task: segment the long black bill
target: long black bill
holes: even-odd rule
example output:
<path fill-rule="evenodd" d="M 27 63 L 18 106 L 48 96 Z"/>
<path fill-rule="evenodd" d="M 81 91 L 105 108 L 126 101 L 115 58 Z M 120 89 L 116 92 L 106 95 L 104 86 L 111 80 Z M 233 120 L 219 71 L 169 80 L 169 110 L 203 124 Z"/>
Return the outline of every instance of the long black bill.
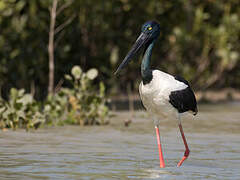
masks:
<path fill-rule="evenodd" d="M 141 33 L 139 37 L 137 39 L 135 43 L 132 47 L 131 49 L 126 56 L 122 62 L 119 66 L 115 73 L 114 73 L 115 75 L 129 63 L 132 58 L 141 48 L 142 47 L 145 45 L 149 38 L 149 35 L 144 33 Z"/>

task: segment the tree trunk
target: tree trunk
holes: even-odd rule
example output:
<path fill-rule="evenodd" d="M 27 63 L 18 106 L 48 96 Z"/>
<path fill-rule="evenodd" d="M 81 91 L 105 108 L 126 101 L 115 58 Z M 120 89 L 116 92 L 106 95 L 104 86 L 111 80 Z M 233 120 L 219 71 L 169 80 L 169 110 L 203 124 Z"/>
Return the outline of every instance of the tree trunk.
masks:
<path fill-rule="evenodd" d="M 48 48 L 49 62 L 49 79 L 48 90 L 48 94 L 52 94 L 53 93 L 54 85 L 54 32 L 55 30 L 56 14 L 58 0 L 53 0 L 52 6 L 50 12 L 50 21 L 49 38 Z"/>

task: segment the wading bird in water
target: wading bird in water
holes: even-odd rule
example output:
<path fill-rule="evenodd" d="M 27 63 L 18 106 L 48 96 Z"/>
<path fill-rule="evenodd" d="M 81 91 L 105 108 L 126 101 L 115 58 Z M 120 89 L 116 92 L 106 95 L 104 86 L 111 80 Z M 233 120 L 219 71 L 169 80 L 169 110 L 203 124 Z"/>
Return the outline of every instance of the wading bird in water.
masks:
<path fill-rule="evenodd" d="M 194 94 L 188 82 L 183 78 L 179 76 L 173 76 L 164 72 L 150 68 L 150 61 L 153 47 L 160 32 L 160 26 L 157 22 L 153 21 L 149 21 L 142 25 L 140 36 L 137 39 L 131 50 L 128 53 L 118 68 L 115 73 L 116 74 L 129 63 L 133 56 L 139 52 L 141 48 L 145 48 L 144 49 L 143 57 L 141 65 L 141 71 L 142 81 L 139 87 L 139 91 L 142 102 L 144 106 L 150 114 L 158 118 L 154 120 L 157 138 L 159 153 L 160 166 L 162 169 L 165 165 L 160 139 L 159 128 L 159 118 L 173 117 L 178 119 L 178 123 L 181 134 L 185 148 L 185 152 L 183 158 L 179 162 L 177 166 L 181 166 L 184 161 L 188 157 L 190 152 L 183 130 L 181 123 L 181 114 L 187 112 L 191 112 L 194 116 L 198 112 L 196 99 Z"/>

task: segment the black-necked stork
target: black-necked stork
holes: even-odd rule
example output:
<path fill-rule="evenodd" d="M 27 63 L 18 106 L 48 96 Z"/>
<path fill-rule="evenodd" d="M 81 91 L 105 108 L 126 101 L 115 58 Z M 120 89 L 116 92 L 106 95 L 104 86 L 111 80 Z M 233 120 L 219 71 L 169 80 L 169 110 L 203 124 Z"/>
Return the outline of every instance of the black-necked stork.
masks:
<path fill-rule="evenodd" d="M 181 166 L 184 161 L 189 155 L 190 151 L 185 137 L 181 123 L 180 114 L 187 112 L 191 112 L 194 116 L 198 112 L 196 99 L 194 94 L 188 82 L 183 78 L 179 76 L 173 76 L 159 70 L 155 70 L 150 68 L 150 61 L 153 47 L 160 32 L 160 26 L 157 22 L 153 21 L 149 21 L 142 25 L 140 37 L 139 35 L 135 43 L 122 62 L 115 73 L 116 74 L 123 68 L 125 67 L 135 54 L 139 52 L 142 47 L 144 47 L 144 52 L 142 61 L 141 66 L 141 71 L 142 81 L 139 87 L 139 91 L 142 102 L 144 106 L 150 114 L 155 115 L 159 118 L 162 118 L 171 116 L 178 119 L 178 123 L 181 134 L 185 147 L 185 152 L 183 158 L 179 161 L 178 166 Z M 161 145 L 159 131 L 159 119 L 154 119 L 155 128 L 156 130 L 159 153 L 160 166 L 161 168 L 165 167 Z"/>

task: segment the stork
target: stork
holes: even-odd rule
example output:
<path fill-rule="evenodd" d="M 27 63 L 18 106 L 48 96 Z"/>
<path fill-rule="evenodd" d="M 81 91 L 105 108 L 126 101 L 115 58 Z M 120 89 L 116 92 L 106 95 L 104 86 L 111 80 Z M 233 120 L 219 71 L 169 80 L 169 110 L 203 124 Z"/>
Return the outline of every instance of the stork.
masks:
<path fill-rule="evenodd" d="M 140 49 L 144 48 L 143 57 L 141 65 L 141 71 L 142 81 L 139 86 L 139 91 L 140 97 L 144 106 L 148 112 L 156 117 L 154 120 L 157 138 L 159 152 L 160 168 L 164 168 L 165 165 L 162 148 L 160 140 L 159 127 L 159 118 L 173 117 L 177 119 L 179 128 L 183 141 L 185 147 L 185 151 L 184 155 L 177 165 L 179 168 L 188 157 L 190 152 L 183 130 L 181 123 L 181 114 L 187 112 L 191 112 L 194 116 L 198 112 L 196 99 L 194 94 L 187 80 L 186 80 L 180 76 L 175 76 L 171 75 L 159 70 L 151 69 L 150 66 L 150 62 L 153 48 L 156 41 L 160 33 L 160 25 L 155 21 L 148 21 L 142 25 L 141 32 L 135 43 L 122 62 L 119 66 L 115 73 L 116 74 L 130 62 L 134 55 L 138 53 Z"/>

